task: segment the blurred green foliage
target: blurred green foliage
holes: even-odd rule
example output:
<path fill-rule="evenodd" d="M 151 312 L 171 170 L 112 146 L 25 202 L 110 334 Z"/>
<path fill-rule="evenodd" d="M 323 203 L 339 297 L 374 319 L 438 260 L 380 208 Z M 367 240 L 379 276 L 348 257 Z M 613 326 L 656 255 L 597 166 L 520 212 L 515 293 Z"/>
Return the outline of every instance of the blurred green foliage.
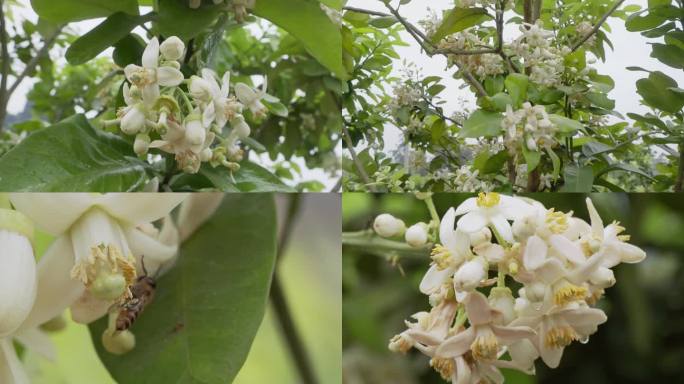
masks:
<path fill-rule="evenodd" d="M 631 242 L 643 248 L 649 254 L 645 261 L 636 265 L 623 264 L 615 269 L 617 284 L 608 290 L 599 305 L 608 314 L 608 322 L 602 325 L 587 344 L 574 343 L 566 349 L 560 367 L 554 370 L 549 369 L 540 361 L 536 362 L 537 376 L 530 376 L 512 371 L 506 372 L 506 383 L 639 383 L 684 382 L 684 208 L 684 201 L 680 196 L 671 194 L 632 194 L 603 193 L 590 195 L 606 224 L 614 220 L 621 222 L 631 236 Z M 428 367 L 428 359 L 416 351 L 406 356 L 396 355 L 387 350 L 388 339 L 405 328 L 403 321 L 414 313 L 428 308 L 427 298 L 418 291 L 418 284 L 429 265 L 428 255 L 418 256 L 388 254 L 383 258 L 359 248 L 346 246 L 343 250 L 343 366 L 345 384 L 406 383 L 444 383 L 442 379 Z M 343 231 L 367 230 L 376 214 L 388 212 L 405 221 L 408 226 L 419 221 L 429 222 L 429 214 L 423 202 L 408 194 L 373 195 L 348 193 L 343 196 Z M 527 194 L 545 205 L 564 211 L 573 211 L 576 216 L 588 220 L 584 194 Z M 466 194 L 437 194 L 433 196 L 439 215 L 472 195 Z"/>

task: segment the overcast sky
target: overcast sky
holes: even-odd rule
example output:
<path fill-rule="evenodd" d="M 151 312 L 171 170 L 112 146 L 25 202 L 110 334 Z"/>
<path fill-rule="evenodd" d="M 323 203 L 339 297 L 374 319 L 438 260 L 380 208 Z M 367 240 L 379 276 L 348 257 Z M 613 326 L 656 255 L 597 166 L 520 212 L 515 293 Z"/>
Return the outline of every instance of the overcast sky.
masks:
<path fill-rule="evenodd" d="M 611 76 L 616 84 L 609 96 L 616 101 L 616 109 L 624 115 L 628 112 L 644 112 L 649 109 L 639 104 L 640 97 L 636 92 L 635 81 L 646 76 L 645 72 L 625 70 L 626 66 L 638 66 L 651 70 L 660 70 L 676 80 L 680 87 L 684 86 L 684 71 L 669 67 L 650 57 L 651 47 L 646 43 L 655 41 L 655 39 L 646 39 L 638 33 L 626 31 L 623 20 L 609 17 L 608 22 L 612 31 L 608 35 L 616 50 L 612 51 L 607 47 L 605 64 L 599 60 L 593 65 L 599 73 Z M 448 88 L 439 95 L 446 101 L 445 108 L 448 115 L 460 107 L 459 99 L 471 100 L 471 106 L 475 106 L 472 92 L 467 89 L 461 90 L 457 88 L 462 82 L 450 78 L 454 70 L 446 71 L 446 59 L 440 55 L 430 58 L 421 52 L 418 46 L 408 33 L 402 32 L 403 39 L 411 45 L 407 47 L 398 47 L 397 50 L 401 58 L 414 63 L 420 68 L 425 76 L 432 75 L 442 76 L 446 79 L 443 83 Z M 433 0 L 427 1 L 415 0 L 401 7 L 401 14 L 414 24 L 420 20 L 429 17 L 428 6 L 439 13 L 443 10 L 452 8 L 455 0 Z M 378 0 L 349 0 L 348 5 L 363 8 L 386 12 L 385 6 Z M 396 129 L 391 129 L 385 136 L 388 148 L 394 148 L 399 144 L 400 136 Z M 643 8 L 647 7 L 647 0 L 641 1 L 626 1 L 624 5 L 637 4 Z M 516 27 L 508 27 L 504 40 L 510 41 Z M 395 75 L 400 75 L 401 64 L 398 60 L 394 67 Z"/>

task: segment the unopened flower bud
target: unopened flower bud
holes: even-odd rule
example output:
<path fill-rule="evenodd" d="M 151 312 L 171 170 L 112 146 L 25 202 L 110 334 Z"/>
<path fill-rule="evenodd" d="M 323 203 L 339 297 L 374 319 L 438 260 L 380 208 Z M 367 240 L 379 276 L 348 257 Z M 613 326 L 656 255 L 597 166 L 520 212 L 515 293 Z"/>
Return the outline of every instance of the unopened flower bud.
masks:
<path fill-rule="evenodd" d="M 518 219 L 513 222 L 512 229 L 514 236 L 518 239 L 525 239 L 535 234 L 536 230 L 535 219 L 533 215 L 529 215 Z"/>
<path fill-rule="evenodd" d="M 410 246 L 418 248 L 426 244 L 428 239 L 428 235 L 427 230 L 428 229 L 427 224 L 420 222 L 413 225 L 408 228 L 405 233 L 405 240 Z"/>
<path fill-rule="evenodd" d="M 164 58 L 168 60 L 178 60 L 182 58 L 185 47 L 183 42 L 179 38 L 175 36 L 171 36 L 162 42 L 160 46 L 160 51 Z"/>
<path fill-rule="evenodd" d="M 139 155 L 141 155 L 146 154 L 149 148 L 150 140 L 151 142 L 149 135 L 142 133 L 141 133 L 136 136 L 136 138 L 134 142 L 134 152 Z"/>
<path fill-rule="evenodd" d="M 379 236 L 384 237 L 392 237 L 400 235 L 404 233 L 405 229 L 405 225 L 403 221 L 385 213 L 377 216 L 374 222 L 373 227 L 375 231 Z"/>
<path fill-rule="evenodd" d="M 483 243 L 490 242 L 492 237 L 491 231 L 488 227 L 484 227 L 479 231 L 469 234 L 471 243 L 471 246 L 475 247 Z"/>
<path fill-rule="evenodd" d="M 136 104 L 128 109 L 128 111 L 124 115 L 121 120 L 121 129 L 125 134 L 132 135 L 136 134 L 142 130 L 145 126 L 146 118 L 143 108 L 142 104 Z"/>
<path fill-rule="evenodd" d="M 206 136 L 206 131 L 203 126 L 200 119 L 194 119 L 191 115 L 186 121 L 185 126 L 186 130 L 185 135 L 186 139 L 190 144 L 194 146 L 201 145 L 204 143 Z"/>

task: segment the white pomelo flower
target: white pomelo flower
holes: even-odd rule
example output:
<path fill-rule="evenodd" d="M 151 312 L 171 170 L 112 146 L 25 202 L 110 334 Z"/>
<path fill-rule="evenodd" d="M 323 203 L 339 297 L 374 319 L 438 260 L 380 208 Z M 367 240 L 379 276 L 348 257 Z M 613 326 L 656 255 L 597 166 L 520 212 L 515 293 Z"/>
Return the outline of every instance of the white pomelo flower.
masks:
<path fill-rule="evenodd" d="M 456 208 L 456 216 L 464 215 L 457 221 L 457 227 L 468 233 L 476 232 L 489 225 L 507 242 L 513 243 L 513 235 L 511 225 L 507 220 L 515 220 L 525 216 L 531 212 L 533 208 L 531 205 L 518 198 L 508 196 L 500 195 L 494 192 L 488 193 L 481 193 L 476 197 L 468 198 Z"/>
<path fill-rule="evenodd" d="M 228 113 L 227 107 L 229 102 L 228 98 L 230 81 L 230 72 L 225 72 L 219 83 L 218 76 L 213 70 L 205 68 L 201 72 L 202 77 L 192 76 L 189 86 L 190 95 L 203 106 L 203 123 L 208 126 L 211 122 L 216 121 L 219 128 L 223 128 L 228 120 Z"/>
<path fill-rule="evenodd" d="M 267 109 L 261 102 L 261 101 L 266 95 L 267 80 L 265 78 L 261 90 L 256 91 L 244 83 L 237 83 L 235 86 L 235 92 L 238 99 L 246 107 L 256 116 L 262 116 L 266 113 Z"/>
<path fill-rule="evenodd" d="M 164 217 L 185 198 L 186 194 L 77 194 L 47 194 L 12 194 L 10 199 L 16 208 L 34 221 L 45 231 L 58 237 L 45 253 L 38 266 L 38 294 L 36 305 L 21 328 L 25 329 L 37 326 L 60 314 L 67 307 L 71 305 L 73 320 L 86 323 L 104 315 L 112 304 L 128 295 L 128 287 L 136 277 L 136 269 L 141 270 L 139 258 L 143 256 L 152 263 L 156 260 L 172 258 L 177 250 L 160 241 L 155 242 L 135 231 L 137 227 Z"/>
<path fill-rule="evenodd" d="M 124 68 L 124 72 L 127 79 L 141 90 L 143 99 L 145 103 L 152 104 L 156 101 L 160 94 L 160 86 L 177 86 L 184 80 L 184 76 L 178 69 L 171 66 L 159 66 L 159 61 L 160 47 L 158 39 L 155 37 L 149 41 L 143 53 L 142 60 L 142 67 L 131 63 Z"/>
<path fill-rule="evenodd" d="M 422 293 L 431 294 L 435 292 L 442 284 L 450 279 L 465 260 L 471 254 L 470 249 L 470 236 L 461 230 L 454 229 L 454 225 L 456 216 L 454 208 L 450 208 L 444 215 L 440 223 L 439 236 L 441 245 L 436 245 L 432 251 L 431 257 L 433 261 L 421 282 L 419 288 Z"/>

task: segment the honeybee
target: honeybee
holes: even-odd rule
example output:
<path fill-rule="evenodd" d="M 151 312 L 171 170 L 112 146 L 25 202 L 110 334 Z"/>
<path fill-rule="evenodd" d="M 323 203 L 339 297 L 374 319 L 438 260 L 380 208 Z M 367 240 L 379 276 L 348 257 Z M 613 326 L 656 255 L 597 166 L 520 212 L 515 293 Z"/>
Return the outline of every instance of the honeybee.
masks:
<path fill-rule="evenodd" d="M 131 297 L 124 302 L 119 307 L 119 312 L 116 321 L 116 331 L 123 331 L 130 328 L 137 318 L 152 301 L 154 297 L 156 288 L 156 279 L 148 275 L 144 262 L 144 256 L 141 260 L 144 275 L 138 276 L 135 283 L 131 285 L 130 289 L 131 293 Z"/>

